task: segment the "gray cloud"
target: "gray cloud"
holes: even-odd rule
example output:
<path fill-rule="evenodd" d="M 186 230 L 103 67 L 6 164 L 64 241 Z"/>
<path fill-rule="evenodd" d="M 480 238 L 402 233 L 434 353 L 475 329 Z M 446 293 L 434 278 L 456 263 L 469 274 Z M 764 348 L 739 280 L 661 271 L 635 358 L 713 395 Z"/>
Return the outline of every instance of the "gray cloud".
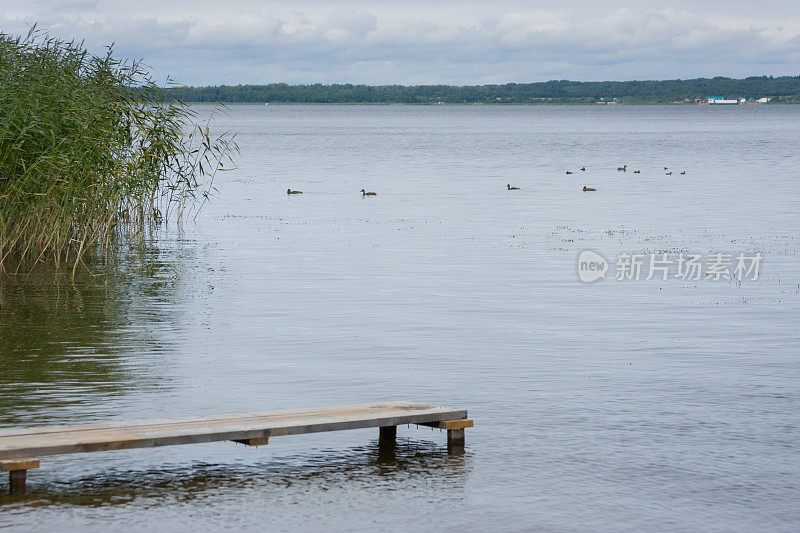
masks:
<path fill-rule="evenodd" d="M 713 1 L 703 13 L 693 3 L 675 2 L 670 7 L 645 1 L 628 7 L 604 8 L 595 3 L 558 9 L 551 4 L 510 2 L 488 7 L 469 3 L 459 8 L 412 3 L 400 8 L 381 2 L 344 9 L 326 3 L 310 4 L 301 11 L 286 11 L 262 2 L 241 1 L 232 6 L 199 2 L 198 9 L 177 10 L 142 7 L 147 16 L 110 9 L 109 3 L 80 0 L 32 1 L 28 12 L 3 10 L 0 26 L 6 33 L 23 33 L 34 20 L 57 36 L 84 38 L 92 48 L 115 42 L 119 54 L 144 60 L 162 80 L 168 75 L 181 82 L 191 84 L 293 82 L 446 83 L 460 84 L 557 79 L 654 79 L 722 75 L 798 74 L 800 55 L 800 8 L 778 2 L 781 14 L 754 19 L 738 18 L 732 9 L 717 10 Z M 47 10 L 55 4 L 62 6 L 59 11 Z"/>

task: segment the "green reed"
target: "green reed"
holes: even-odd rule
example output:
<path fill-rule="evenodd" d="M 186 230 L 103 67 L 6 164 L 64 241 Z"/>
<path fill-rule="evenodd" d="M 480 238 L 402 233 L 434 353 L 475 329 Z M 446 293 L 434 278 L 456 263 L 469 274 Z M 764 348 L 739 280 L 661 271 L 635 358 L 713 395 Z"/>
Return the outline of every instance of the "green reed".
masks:
<path fill-rule="evenodd" d="M 86 254 L 107 254 L 116 235 L 139 236 L 145 224 L 161 222 L 171 216 L 180 220 L 188 209 L 197 208 L 209 194 L 214 176 L 237 149 L 230 135 L 212 138 L 207 124 L 195 125 L 196 115 L 188 105 L 172 98 L 166 99 L 141 62 L 115 59 L 111 46 L 103 56 L 89 53 L 81 42 L 56 40 L 33 29 L 26 37 L 15 37 L 0 33 L 0 275 L 41 264 L 72 268 L 73 275 Z"/>

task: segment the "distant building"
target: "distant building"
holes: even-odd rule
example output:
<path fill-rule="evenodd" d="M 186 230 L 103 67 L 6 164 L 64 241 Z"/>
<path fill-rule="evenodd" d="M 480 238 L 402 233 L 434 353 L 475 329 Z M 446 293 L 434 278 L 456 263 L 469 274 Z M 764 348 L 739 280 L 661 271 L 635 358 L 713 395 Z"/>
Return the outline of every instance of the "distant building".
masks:
<path fill-rule="evenodd" d="M 707 97 L 708 104 L 719 105 L 735 105 L 739 104 L 739 100 L 735 99 L 725 99 L 722 97 L 713 97 Z M 744 99 L 741 100 L 744 101 Z"/>

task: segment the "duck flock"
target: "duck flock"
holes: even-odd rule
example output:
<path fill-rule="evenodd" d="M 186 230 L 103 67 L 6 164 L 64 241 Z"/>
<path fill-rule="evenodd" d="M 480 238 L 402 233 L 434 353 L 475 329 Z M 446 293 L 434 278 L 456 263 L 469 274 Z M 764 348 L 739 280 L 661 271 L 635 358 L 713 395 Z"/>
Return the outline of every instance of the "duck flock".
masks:
<path fill-rule="evenodd" d="M 370 196 L 375 196 L 378 194 L 374 192 L 368 192 L 364 189 L 360 189 L 363 197 Z M 290 188 L 286 190 L 288 195 L 304 194 L 299 190 L 293 190 Z M 583 192 L 587 192 L 596 191 L 596 188 L 584 185 L 582 189 Z M 627 164 L 625 164 L 621 167 L 617 167 L 617 171 L 624 172 L 628 172 Z M 521 188 L 507 184 L 507 190 L 521 190 Z M 672 171 L 666 166 L 664 166 L 665 175 L 672 175 Z M 642 170 L 633 170 L 633 174 L 640 174 Z M 573 171 L 567 170 L 564 174 L 569 175 L 573 174 Z M 587 170 L 585 166 L 582 166 L 579 170 L 583 172 Z M 687 172 L 684 170 L 679 173 L 684 176 Z"/>
<path fill-rule="evenodd" d="M 584 185 L 582 189 L 583 192 L 589 192 L 596 191 L 596 188 Z M 617 171 L 622 172 L 627 172 L 628 170 L 627 164 L 625 164 L 621 167 L 617 167 Z M 513 187 L 509 184 L 507 184 L 507 190 L 520 190 L 520 187 Z M 669 167 L 665 166 L 664 170 L 669 172 L 664 173 L 667 175 L 672 175 L 672 171 L 668 171 Z M 574 173 L 570 170 L 566 170 L 565 175 L 570 175 Z M 587 170 L 585 166 L 582 166 L 579 170 L 583 172 Z M 638 169 L 633 171 L 634 174 L 640 174 L 641 170 Z M 684 170 L 680 172 L 681 175 L 685 175 L 686 171 Z"/>

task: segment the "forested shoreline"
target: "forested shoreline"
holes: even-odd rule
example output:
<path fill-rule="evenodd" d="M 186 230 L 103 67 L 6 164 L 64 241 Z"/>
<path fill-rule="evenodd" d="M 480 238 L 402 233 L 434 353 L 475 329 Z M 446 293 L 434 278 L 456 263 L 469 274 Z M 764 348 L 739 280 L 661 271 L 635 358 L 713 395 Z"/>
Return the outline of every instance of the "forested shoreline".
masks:
<path fill-rule="evenodd" d="M 741 99 L 770 98 L 770 103 L 800 103 L 800 76 L 762 76 L 737 79 L 720 77 L 685 80 L 584 82 L 561 80 L 533 83 L 511 83 L 499 85 L 458 86 L 444 85 L 378 85 L 330 84 L 291 85 L 284 83 L 261 85 L 228 85 L 197 87 L 173 87 L 165 89 L 167 95 L 188 102 L 260 103 L 324 103 L 419 104 L 582 104 L 611 103 L 632 104 L 693 103 L 703 101 L 710 96 Z"/>

